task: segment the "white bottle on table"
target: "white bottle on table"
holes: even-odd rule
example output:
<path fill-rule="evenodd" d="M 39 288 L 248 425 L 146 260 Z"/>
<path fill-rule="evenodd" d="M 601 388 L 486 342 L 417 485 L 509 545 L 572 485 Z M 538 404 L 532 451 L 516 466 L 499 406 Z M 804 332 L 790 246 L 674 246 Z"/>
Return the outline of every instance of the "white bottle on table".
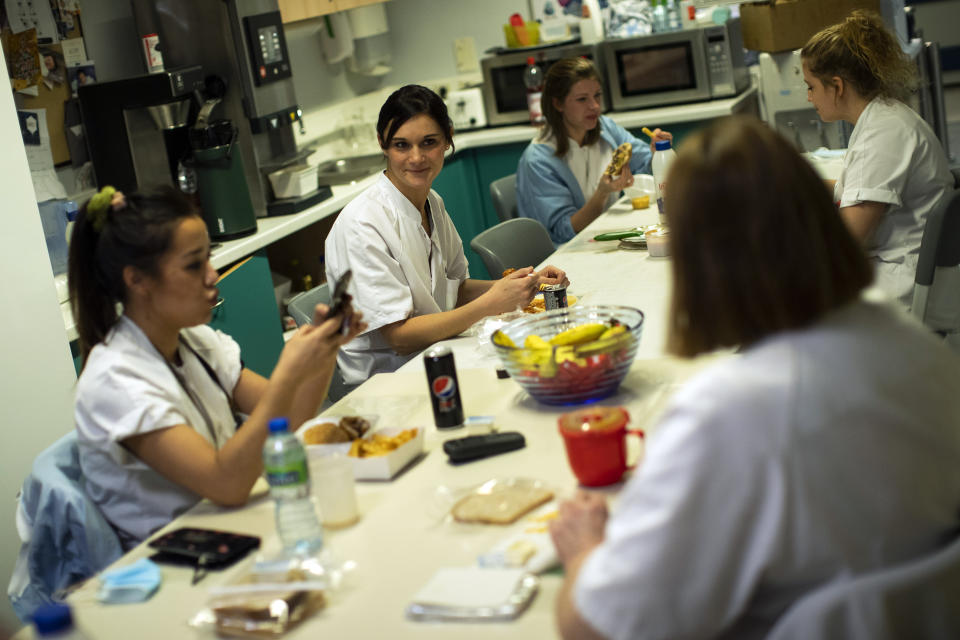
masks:
<path fill-rule="evenodd" d="M 655 185 L 655 194 L 659 215 L 659 220 L 660 224 L 667 224 L 666 213 L 664 198 L 669 168 L 676 156 L 669 140 L 660 140 L 655 143 L 655 151 L 652 158 L 651 164 Z"/>

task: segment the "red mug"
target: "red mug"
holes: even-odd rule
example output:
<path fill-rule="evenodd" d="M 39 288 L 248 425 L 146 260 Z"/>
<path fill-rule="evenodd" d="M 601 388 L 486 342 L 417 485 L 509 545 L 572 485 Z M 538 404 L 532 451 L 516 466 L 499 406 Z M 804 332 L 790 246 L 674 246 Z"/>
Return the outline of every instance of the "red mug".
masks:
<path fill-rule="evenodd" d="M 609 485 L 618 482 L 626 470 L 633 469 L 635 465 L 628 465 L 626 458 L 626 435 L 631 434 L 644 438 L 643 430 L 625 428 L 630 418 L 628 412 L 622 407 L 598 407 L 583 409 L 561 415 L 558 421 L 558 429 L 564 440 L 568 459 L 573 472 L 583 486 L 593 487 Z"/>

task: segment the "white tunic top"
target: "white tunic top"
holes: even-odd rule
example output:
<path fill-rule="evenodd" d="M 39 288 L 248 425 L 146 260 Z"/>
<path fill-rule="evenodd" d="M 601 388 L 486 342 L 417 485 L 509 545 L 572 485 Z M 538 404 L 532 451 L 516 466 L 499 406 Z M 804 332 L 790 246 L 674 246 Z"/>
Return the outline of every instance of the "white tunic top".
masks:
<path fill-rule="evenodd" d="M 960 525 L 960 394 L 956 394 L 960 360 L 898 309 L 859 302 L 832 314 L 812 328 L 777 335 L 701 373 L 678 392 L 650 440 L 645 461 L 627 485 L 606 529 L 606 540 L 585 561 L 573 592 L 578 611 L 591 625 L 612 639 L 728 637 L 742 639 L 762 637 L 795 600 L 818 586 L 928 553 L 944 542 L 942 536 Z"/>
<path fill-rule="evenodd" d="M 572 138 L 568 138 L 568 150 L 562 161 L 569 167 L 582 191 L 585 199 L 589 200 L 597 189 L 604 171 L 611 162 L 613 149 L 606 140 L 600 138 L 593 144 L 582 146 Z M 556 142 L 553 136 L 548 136 L 544 138 L 538 138 L 537 142 L 556 150 Z M 610 194 L 604 206 L 604 211 L 614 204 L 619 197 L 619 191 Z"/>
<path fill-rule="evenodd" d="M 181 344 L 179 350 L 182 366 L 176 368 L 194 395 L 203 405 L 213 424 L 215 435 L 210 433 L 203 416 L 142 330 L 126 316 L 122 316 L 103 342 L 92 349 L 77 384 L 75 416 L 79 442 L 79 456 L 88 494 L 118 532 L 126 547 L 143 540 L 200 500 L 198 495 L 165 478 L 132 454 L 121 442 L 126 438 L 182 424 L 190 425 L 204 438 L 219 448 L 235 433 L 235 422 L 229 401 L 191 351 Z M 232 393 L 241 374 L 240 348 L 232 338 L 205 325 L 183 330 L 182 335 L 215 372 L 223 388 Z"/>
<path fill-rule="evenodd" d="M 342 209 L 324 244 L 327 282 L 336 282 L 349 268 L 354 274 L 348 291 L 353 297 L 353 306 L 363 313 L 369 329 L 339 350 L 338 363 L 346 383 L 356 385 L 375 373 L 393 371 L 414 356 L 395 354 L 379 330 L 384 326 L 415 316 L 448 311 L 455 308 L 460 286 L 468 277 L 468 267 L 460 237 L 438 194 L 431 190 L 428 199 L 432 234 L 428 237 L 422 226 L 420 212 L 390 181 L 383 173 L 379 180 Z"/>
<path fill-rule="evenodd" d="M 919 249 L 927 216 L 953 188 L 953 179 L 942 147 L 931 129 L 916 112 L 902 102 L 876 98 L 870 102 L 861 114 L 850 138 L 841 175 L 835 186 L 835 199 L 841 208 L 868 201 L 886 203 L 889 207 L 876 231 L 865 246 L 876 264 L 876 285 L 907 309 L 911 304 Z"/>

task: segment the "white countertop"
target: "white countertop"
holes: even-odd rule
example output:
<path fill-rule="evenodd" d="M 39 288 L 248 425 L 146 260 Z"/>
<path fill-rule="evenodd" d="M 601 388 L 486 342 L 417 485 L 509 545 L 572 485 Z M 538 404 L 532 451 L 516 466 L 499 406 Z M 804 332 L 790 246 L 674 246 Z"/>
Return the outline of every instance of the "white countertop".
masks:
<path fill-rule="evenodd" d="M 266 246 L 337 212 L 363 190 L 374 182 L 375 174 L 351 184 L 333 186 L 331 197 L 300 212 L 288 215 L 259 218 L 257 232 L 246 237 L 224 242 L 212 252 L 211 260 L 214 268 L 219 269 L 246 257 Z M 748 109 L 757 92 L 754 86 L 737 96 L 724 99 L 622 112 L 610 112 L 605 114 L 623 127 L 632 128 L 643 126 L 656 127 L 662 125 L 711 119 Z M 529 125 L 515 125 L 480 129 L 454 134 L 457 152 L 478 148 L 532 140 L 538 129 Z M 73 341 L 78 337 L 69 302 L 61 303 L 61 311 L 68 340 Z"/>

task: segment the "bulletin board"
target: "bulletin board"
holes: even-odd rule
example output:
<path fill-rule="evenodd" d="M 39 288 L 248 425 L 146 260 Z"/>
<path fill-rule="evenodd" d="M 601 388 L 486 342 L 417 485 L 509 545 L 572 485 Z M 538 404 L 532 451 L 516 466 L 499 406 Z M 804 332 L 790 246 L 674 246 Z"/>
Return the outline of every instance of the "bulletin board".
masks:
<path fill-rule="evenodd" d="M 54 165 L 71 162 L 65 123 L 65 105 L 75 95 L 76 69 L 93 66 L 86 58 L 80 19 L 79 0 L 0 0 L 0 41 L 2 41 L 17 110 L 44 110 Z M 80 77 L 94 77 L 91 72 Z"/>

